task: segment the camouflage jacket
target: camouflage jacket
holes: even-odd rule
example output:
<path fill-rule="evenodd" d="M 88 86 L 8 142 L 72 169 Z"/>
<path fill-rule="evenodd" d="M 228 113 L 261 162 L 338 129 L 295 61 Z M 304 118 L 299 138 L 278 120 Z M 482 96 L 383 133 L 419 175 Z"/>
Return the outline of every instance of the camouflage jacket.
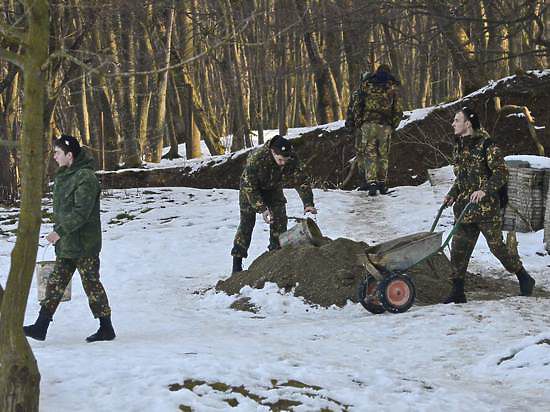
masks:
<path fill-rule="evenodd" d="M 252 208 L 258 213 L 264 212 L 270 204 L 278 202 L 286 203 L 283 191 L 283 177 L 296 189 L 305 207 L 310 206 L 314 206 L 313 195 L 308 177 L 304 171 L 303 165 L 296 156 L 290 158 L 283 168 L 279 167 L 274 160 L 269 147 L 264 146 L 249 156 L 244 170 L 241 176 L 240 185 L 240 191 L 244 194 Z"/>
<path fill-rule="evenodd" d="M 99 255 L 101 247 L 100 196 L 100 186 L 92 165 L 94 161 L 92 157 L 82 150 L 70 167 L 61 167 L 58 171 L 54 181 L 53 198 L 54 230 L 61 238 L 55 243 L 56 256 L 62 258 L 70 258 L 91 257 Z"/>
<path fill-rule="evenodd" d="M 372 122 L 380 124 L 388 125 L 394 128 L 398 126 L 402 116 L 402 106 L 397 91 L 397 87 L 391 84 L 386 87 L 363 81 L 360 88 L 353 93 L 350 100 L 346 116 L 346 120 L 356 127 L 360 127 L 364 122 Z"/>
<path fill-rule="evenodd" d="M 461 137 L 456 138 L 453 153 L 453 165 L 456 178 L 453 185 L 447 195 L 455 199 L 454 214 L 457 219 L 468 202 L 472 193 L 478 190 L 483 190 L 486 194 L 479 203 L 469 210 L 464 217 L 463 223 L 473 223 L 485 221 L 500 220 L 500 203 L 498 191 L 508 182 L 508 173 L 501 150 L 495 143 L 485 144 L 486 140 L 491 138 L 485 130 L 480 130 L 475 132 L 473 136 Z M 486 150 L 483 149 L 486 144 Z"/>

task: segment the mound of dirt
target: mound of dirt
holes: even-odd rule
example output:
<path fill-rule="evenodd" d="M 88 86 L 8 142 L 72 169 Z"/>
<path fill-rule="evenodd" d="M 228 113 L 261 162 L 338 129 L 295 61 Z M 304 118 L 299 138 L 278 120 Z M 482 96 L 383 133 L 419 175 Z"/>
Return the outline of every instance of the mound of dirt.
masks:
<path fill-rule="evenodd" d="M 357 287 L 364 278 L 366 272 L 360 262 L 359 256 L 364 255 L 369 246 L 365 243 L 343 238 L 333 240 L 327 239 L 326 243 L 319 247 L 309 245 L 287 246 L 281 249 L 264 253 L 255 260 L 247 270 L 232 274 L 228 279 L 217 282 L 216 289 L 232 295 L 238 294 L 242 287 L 263 288 L 266 282 L 276 283 L 283 290 L 304 298 L 307 302 L 325 307 L 333 305 L 341 307 L 349 300 L 357 303 Z M 449 278 L 451 271 L 450 262 L 444 254 L 437 254 L 409 269 L 407 273 L 415 283 L 417 296 L 415 304 L 420 305 L 438 304 L 450 290 Z M 487 278 L 478 275 L 468 274 L 467 282 L 468 298 L 491 300 L 517 295 L 518 291 L 517 281 Z M 549 294 L 538 290 L 536 294 L 540 296 Z"/>

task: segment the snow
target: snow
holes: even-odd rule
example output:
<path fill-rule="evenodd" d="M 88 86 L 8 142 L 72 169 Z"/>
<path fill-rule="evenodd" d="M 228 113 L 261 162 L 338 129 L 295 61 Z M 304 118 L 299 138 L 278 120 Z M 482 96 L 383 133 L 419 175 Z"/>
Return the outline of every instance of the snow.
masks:
<path fill-rule="evenodd" d="M 505 157 L 505 161 L 524 161 L 529 163 L 529 168 L 544 169 L 550 169 L 550 157 L 531 155 L 510 155 Z"/>
<path fill-rule="evenodd" d="M 102 199 L 104 239 L 102 254 L 102 278 L 110 299 L 117 338 L 113 342 L 85 343 L 84 338 L 96 330 L 80 281 L 74 277 L 72 301 L 61 304 L 44 342 L 30 341 L 41 372 L 40 410 L 44 412 L 85 411 L 174 411 L 185 404 L 197 411 L 217 411 L 230 409 L 224 399 L 235 398 L 239 403 L 235 411 L 266 411 L 270 408 L 238 393 L 226 393 L 206 384 L 170 392 L 169 385 L 192 379 L 241 387 L 271 403 L 284 398 L 303 402 L 297 411 L 340 410 L 347 404 L 350 410 L 446 411 L 546 410 L 550 397 L 550 344 L 536 343 L 550 337 L 550 299 L 515 297 L 497 301 L 482 301 L 459 305 L 416 307 L 401 315 L 372 315 L 357 304 L 325 309 L 311 306 L 268 283 L 261 291 L 245 287 L 241 293 L 262 309 L 256 314 L 228 309 L 234 298 L 211 290 L 217 281 L 229 275 L 231 260 L 229 254 L 239 218 L 237 190 L 160 188 L 108 191 Z M 370 198 L 364 192 L 314 191 L 319 210 L 318 223 L 326 235 L 376 243 L 429 228 L 448 186 L 423 184 L 417 187 L 399 187 L 389 196 Z M 520 255 L 539 286 L 550 287 L 548 271 L 550 260 L 542 245 L 541 231 L 534 233 L 518 233 Z M 510 277 L 490 253 L 484 240 L 478 242 L 469 269 L 487 276 Z M 258 219 L 247 264 L 264 251 L 268 243 L 268 228 Z M 15 236 L 0 236 L 0 280 L 4 286 Z M 24 322 L 32 323 L 39 309 L 34 281 Z M 302 210 L 297 192 L 287 189 L 289 215 L 298 216 Z M 452 224 L 451 211 L 446 209 L 439 226 L 448 232 Z M 280 384 L 294 379 L 312 387 L 273 386 L 273 378 Z M 0 223 L 4 231 L 16 228 L 8 220 Z M 42 228 L 42 237 L 52 228 L 47 223 Z M 115 219 L 124 212 L 135 217 Z M 15 211 L 0 210 L 0 218 Z"/>

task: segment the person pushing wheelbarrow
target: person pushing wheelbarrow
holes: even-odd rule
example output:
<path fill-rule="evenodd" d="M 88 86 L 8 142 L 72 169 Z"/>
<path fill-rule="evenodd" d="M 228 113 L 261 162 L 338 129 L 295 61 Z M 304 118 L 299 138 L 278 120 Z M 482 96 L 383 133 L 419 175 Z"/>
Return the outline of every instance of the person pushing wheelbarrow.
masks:
<path fill-rule="evenodd" d="M 471 109 L 464 107 L 456 113 L 452 124 L 456 138 L 453 150 L 453 165 L 456 178 L 452 187 L 443 200 L 444 205 L 453 207 L 455 218 L 460 215 L 468 203 L 473 203 L 475 207 L 470 208 L 465 215 L 454 236 L 451 244 L 452 290 L 443 303 L 466 303 L 465 287 L 465 276 L 470 258 L 480 233 L 484 236 L 492 253 L 509 272 L 516 274 L 520 288 L 520 296 L 531 296 L 536 281 L 527 273 L 519 257 L 509 251 L 503 240 L 501 211 L 505 205 L 508 173 L 501 150 L 481 127 L 478 115 Z"/>

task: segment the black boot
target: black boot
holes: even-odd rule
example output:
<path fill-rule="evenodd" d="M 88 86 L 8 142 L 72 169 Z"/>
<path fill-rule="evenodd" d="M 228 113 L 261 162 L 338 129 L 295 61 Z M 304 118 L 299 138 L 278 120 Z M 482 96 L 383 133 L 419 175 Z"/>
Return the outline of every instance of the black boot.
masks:
<path fill-rule="evenodd" d="M 52 320 L 52 316 L 46 308 L 41 307 L 38 318 L 33 325 L 25 326 L 23 328 L 25 335 L 32 338 L 40 341 L 44 341 L 46 337 L 47 332 L 49 325 Z"/>
<path fill-rule="evenodd" d="M 520 296 L 531 296 L 532 294 L 535 283 L 535 280 L 528 274 L 526 270 L 522 267 L 520 271 L 516 273 L 519 282 L 520 290 Z"/>
<path fill-rule="evenodd" d="M 232 273 L 240 272 L 243 270 L 242 266 L 242 262 L 243 258 L 241 257 L 233 256 L 233 262 Z"/>
<path fill-rule="evenodd" d="M 377 195 L 377 191 L 379 188 L 377 183 L 375 182 L 371 182 L 368 187 L 368 195 L 371 196 L 375 196 Z"/>
<path fill-rule="evenodd" d="M 451 293 L 444 299 L 442 303 L 447 304 L 453 303 L 457 304 L 462 303 L 467 303 L 467 301 L 464 290 L 464 279 L 453 279 L 452 281 L 453 283 Z"/>
<path fill-rule="evenodd" d="M 382 195 L 386 195 L 388 192 L 388 188 L 386 186 L 385 182 L 378 182 L 378 189 L 380 194 Z"/>
<path fill-rule="evenodd" d="M 93 334 L 86 338 L 86 342 L 105 341 L 110 341 L 115 339 L 116 335 L 112 325 L 110 316 L 99 317 L 100 326 L 97 332 Z"/>

